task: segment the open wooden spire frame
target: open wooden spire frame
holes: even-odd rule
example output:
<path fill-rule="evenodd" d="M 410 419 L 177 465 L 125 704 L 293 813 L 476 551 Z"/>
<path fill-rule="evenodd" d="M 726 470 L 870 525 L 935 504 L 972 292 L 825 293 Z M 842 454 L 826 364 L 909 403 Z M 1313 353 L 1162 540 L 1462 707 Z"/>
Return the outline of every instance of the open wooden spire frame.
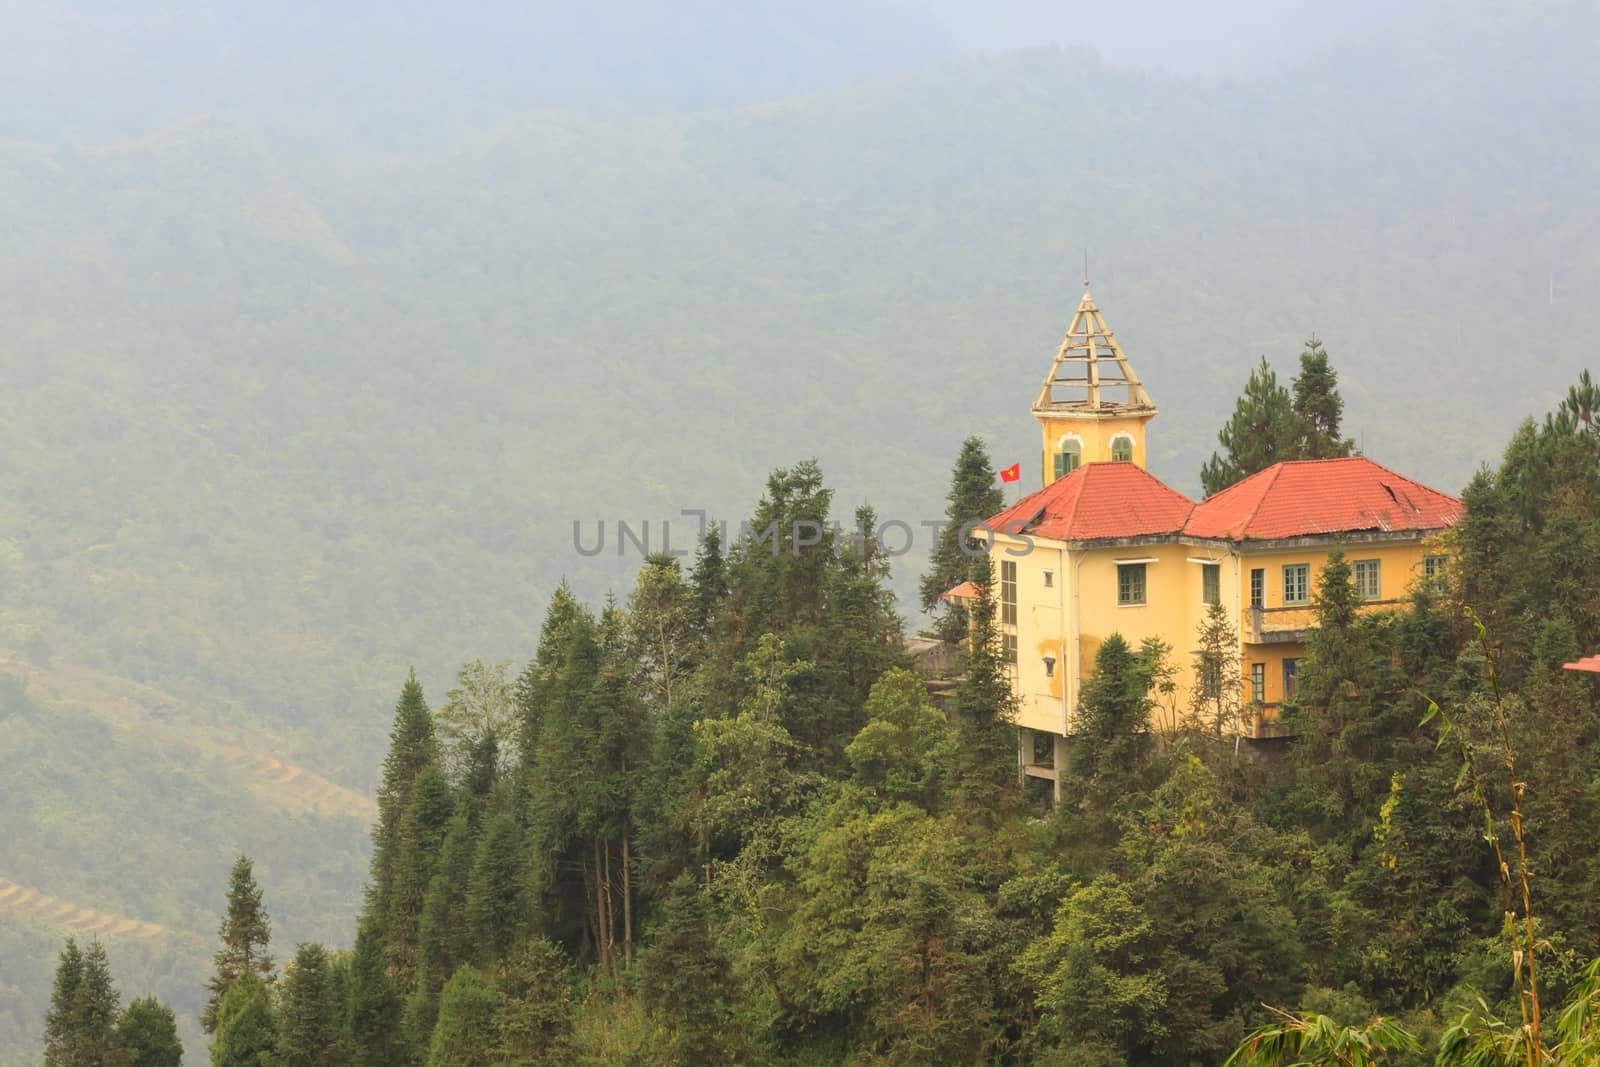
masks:
<path fill-rule="evenodd" d="M 1040 414 L 1107 413 L 1116 412 L 1155 412 L 1154 405 L 1091 296 L 1086 284 L 1083 296 L 1033 407 L 1034 412 Z M 1108 399 L 1101 390 L 1126 390 L 1124 400 Z"/>

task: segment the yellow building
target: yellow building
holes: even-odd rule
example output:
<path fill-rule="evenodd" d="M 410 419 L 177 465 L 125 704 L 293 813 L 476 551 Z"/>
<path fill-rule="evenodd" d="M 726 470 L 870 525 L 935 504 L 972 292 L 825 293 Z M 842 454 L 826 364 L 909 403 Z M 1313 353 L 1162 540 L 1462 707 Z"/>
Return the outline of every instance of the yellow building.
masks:
<path fill-rule="evenodd" d="M 1278 463 L 1197 504 L 1146 471 L 1146 429 L 1157 410 L 1087 291 L 1032 408 L 1042 432 L 1045 487 L 989 519 L 998 621 L 1018 698 L 1019 752 L 1026 773 L 1056 781 L 1082 687 L 1102 641 L 1117 632 L 1135 647 L 1148 636 L 1162 639 L 1176 652 L 1177 688 L 1160 715 L 1159 729 L 1176 729 L 1196 685 L 1227 685 L 1227 678 L 1202 679 L 1195 652 L 1199 630 L 1212 604 L 1221 604 L 1239 637 L 1236 679 L 1241 695 L 1235 728 L 1251 739 L 1284 735 L 1278 707 L 1292 697 L 1316 580 L 1331 551 L 1342 548 L 1352 567 L 1357 594 L 1372 609 L 1399 606 L 1414 583 L 1437 574 L 1445 562 L 1428 545 L 1463 514 L 1460 502 L 1361 457 Z"/>

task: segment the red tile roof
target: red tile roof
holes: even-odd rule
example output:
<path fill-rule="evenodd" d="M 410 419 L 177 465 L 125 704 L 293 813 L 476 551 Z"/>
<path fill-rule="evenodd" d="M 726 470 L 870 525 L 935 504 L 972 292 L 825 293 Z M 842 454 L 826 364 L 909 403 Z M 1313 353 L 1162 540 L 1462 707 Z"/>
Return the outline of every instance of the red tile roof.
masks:
<path fill-rule="evenodd" d="M 1583 657 L 1574 662 L 1564 664 L 1564 669 L 1600 673 L 1600 654 L 1587 657 Z"/>
<path fill-rule="evenodd" d="M 1343 459 L 1282 462 L 1253 475 L 1197 504 L 1182 532 L 1193 537 L 1262 540 L 1331 533 L 1371 531 L 1422 532 L 1455 526 L 1465 511 L 1460 501 L 1402 476 L 1362 456 Z"/>
<path fill-rule="evenodd" d="M 1076 541 L 1178 533 L 1195 504 L 1132 462 L 1097 462 L 1082 466 L 985 521 L 997 533 L 1021 529 L 1030 534 L 1062 541 Z"/>
<path fill-rule="evenodd" d="M 942 594 L 943 599 L 958 600 L 971 599 L 975 600 L 980 598 L 980 590 L 977 584 L 969 580 L 961 583 Z"/>

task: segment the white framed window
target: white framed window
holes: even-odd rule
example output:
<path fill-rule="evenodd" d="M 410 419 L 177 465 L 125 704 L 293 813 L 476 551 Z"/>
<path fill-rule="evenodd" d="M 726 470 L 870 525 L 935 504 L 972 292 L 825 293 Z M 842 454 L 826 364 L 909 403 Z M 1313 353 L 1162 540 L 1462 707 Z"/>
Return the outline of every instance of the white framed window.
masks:
<path fill-rule="evenodd" d="M 1429 588 L 1437 591 L 1443 588 L 1449 560 L 1448 556 L 1436 554 L 1425 555 L 1423 562 L 1423 570 L 1424 582 Z"/>
<path fill-rule="evenodd" d="M 1376 600 L 1381 598 L 1381 560 L 1355 560 L 1352 565 L 1352 573 L 1355 590 L 1361 600 Z"/>
<path fill-rule="evenodd" d="M 1112 439 L 1111 446 L 1111 457 L 1114 462 L 1131 462 L 1133 457 L 1133 440 L 1129 437 L 1122 434 Z"/>
<path fill-rule="evenodd" d="M 1212 606 L 1220 604 L 1220 564 L 1207 563 L 1202 565 L 1202 600 L 1205 605 Z"/>
<path fill-rule="evenodd" d="M 1252 701 L 1258 704 L 1265 704 L 1265 681 L 1266 663 L 1251 663 L 1250 673 Z"/>
<path fill-rule="evenodd" d="M 1303 605 L 1310 602 L 1309 564 L 1301 564 L 1284 565 L 1282 569 L 1283 583 L 1283 601 L 1285 605 Z"/>

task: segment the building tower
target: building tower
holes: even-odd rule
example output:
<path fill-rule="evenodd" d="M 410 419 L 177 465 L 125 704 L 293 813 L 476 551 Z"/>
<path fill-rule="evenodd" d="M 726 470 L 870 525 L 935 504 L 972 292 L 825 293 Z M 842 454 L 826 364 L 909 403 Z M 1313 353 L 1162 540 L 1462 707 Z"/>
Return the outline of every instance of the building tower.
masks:
<path fill-rule="evenodd" d="M 1158 412 L 1094 302 L 1085 281 L 1084 294 L 1031 411 L 1042 427 L 1044 484 L 1049 484 L 1085 463 L 1105 461 L 1129 461 L 1146 468 L 1146 425 Z"/>

